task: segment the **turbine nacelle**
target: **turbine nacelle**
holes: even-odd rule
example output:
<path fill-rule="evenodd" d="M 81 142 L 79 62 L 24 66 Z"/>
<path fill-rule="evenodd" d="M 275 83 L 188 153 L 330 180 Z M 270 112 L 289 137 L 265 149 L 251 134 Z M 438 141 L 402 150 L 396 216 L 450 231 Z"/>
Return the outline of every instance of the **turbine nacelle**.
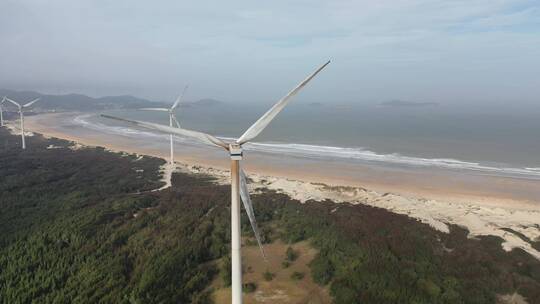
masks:
<path fill-rule="evenodd" d="M 230 144 L 229 145 L 229 149 L 228 149 L 230 154 L 231 160 L 242 160 L 243 158 L 243 150 L 241 145 L 234 143 Z"/>

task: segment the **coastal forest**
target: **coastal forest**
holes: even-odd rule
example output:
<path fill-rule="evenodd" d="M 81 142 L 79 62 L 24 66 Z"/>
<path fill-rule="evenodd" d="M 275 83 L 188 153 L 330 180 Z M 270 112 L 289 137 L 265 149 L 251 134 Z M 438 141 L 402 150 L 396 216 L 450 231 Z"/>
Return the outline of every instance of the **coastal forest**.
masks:
<path fill-rule="evenodd" d="M 155 191 L 163 185 L 159 168 L 165 162 L 157 158 L 111 152 L 99 147 L 80 147 L 71 142 L 37 135 L 27 137 L 27 150 L 21 151 L 20 138 L 0 128 L 0 303 L 215 303 L 218 290 L 227 288 L 229 271 L 230 215 L 230 189 L 225 185 L 217 185 L 210 176 L 174 172 L 171 188 Z M 437 231 L 419 221 L 381 209 L 359 204 L 309 201 L 303 204 L 285 195 L 265 189 L 259 189 L 252 197 L 256 216 L 266 245 L 284 244 L 283 263 L 277 268 L 287 269 L 302 261 L 298 244 L 307 244 L 315 254 L 305 263 L 306 271 L 292 271 L 288 277 L 291 285 L 310 279 L 336 303 L 500 303 L 505 295 L 518 295 L 530 303 L 540 303 L 540 262 L 521 250 L 504 251 L 498 237 L 468 238 L 466 229 L 453 225 L 449 234 Z M 245 283 L 244 292 L 254 294 L 266 282 L 277 280 L 276 269 L 269 269 L 262 275 Z M 243 214 L 242 225 L 244 245 L 256 247 L 247 217 Z"/>

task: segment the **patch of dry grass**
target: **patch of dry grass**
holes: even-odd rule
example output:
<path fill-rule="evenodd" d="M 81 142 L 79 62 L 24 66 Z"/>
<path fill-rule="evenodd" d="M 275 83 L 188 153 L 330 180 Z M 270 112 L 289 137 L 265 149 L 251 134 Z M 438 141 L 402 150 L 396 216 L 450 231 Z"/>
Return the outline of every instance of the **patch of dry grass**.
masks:
<path fill-rule="evenodd" d="M 308 303 L 319 304 L 332 302 L 327 289 L 320 286 L 313 282 L 310 273 L 309 264 L 316 255 L 317 251 L 309 245 L 307 241 L 300 242 L 290 246 L 298 253 L 298 258 L 290 264 L 288 268 L 283 268 L 282 263 L 286 258 L 286 251 L 289 245 L 285 244 L 280 241 L 276 241 L 271 244 L 265 244 L 265 250 L 268 260 L 267 264 L 263 259 L 257 246 L 248 246 L 242 247 L 242 259 L 244 271 L 243 278 L 244 283 L 254 282 L 257 286 L 256 291 L 248 294 L 244 293 L 244 303 L 248 304 L 253 303 Z M 216 304 L 221 304 L 230 303 L 230 288 L 224 288 L 221 279 L 217 279 L 212 285 L 216 289 L 214 293 L 214 300 Z M 295 280 L 290 277 L 295 272 L 303 273 L 304 277 L 300 280 Z M 264 274 L 267 270 L 274 274 L 274 278 L 269 281 L 265 280 Z"/>

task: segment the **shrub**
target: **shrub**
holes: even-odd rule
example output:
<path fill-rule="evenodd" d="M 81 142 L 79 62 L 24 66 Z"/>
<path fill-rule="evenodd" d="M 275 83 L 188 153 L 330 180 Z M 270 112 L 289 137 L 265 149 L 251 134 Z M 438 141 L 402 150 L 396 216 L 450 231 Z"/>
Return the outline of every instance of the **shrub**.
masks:
<path fill-rule="evenodd" d="M 250 293 L 254 292 L 257 288 L 257 287 L 256 283 L 252 282 L 247 283 L 243 284 L 243 292 L 246 293 Z"/>
<path fill-rule="evenodd" d="M 304 273 L 300 272 L 295 272 L 291 275 L 291 279 L 296 280 L 300 280 L 304 278 Z"/>
<path fill-rule="evenodd" d="M 295 261 L 298 257 L 298 252 L 293 249 L 293 248 L 289 246 L 286 251 L 286 257 L 287 261 L 291 262 Z"/>
<path fill-rule="evenodd" d="M 311 273 L 314 281 L 320 285 L 324 285 L 328 284 L 331 280 L 334 274 L 334 268 L 330 260 L 325 256 L 324 256 L 319 253 L 315 258 L 310 264 Z"/>
<path fill-rule="evenodd" d="M 230 256 L 228 256 L 223 259 L 223 262 L 221 266 L 221 276 L 225 286 L 227 287 L 231 285 L 231 260 Z"/>
<path fill-rule="evenodd" d="M 265 281 L 270 281 L 274 279 L 275 275 L 276 274 L 269 272 L 268 270 L 263 273 L 263 277 Z"/>

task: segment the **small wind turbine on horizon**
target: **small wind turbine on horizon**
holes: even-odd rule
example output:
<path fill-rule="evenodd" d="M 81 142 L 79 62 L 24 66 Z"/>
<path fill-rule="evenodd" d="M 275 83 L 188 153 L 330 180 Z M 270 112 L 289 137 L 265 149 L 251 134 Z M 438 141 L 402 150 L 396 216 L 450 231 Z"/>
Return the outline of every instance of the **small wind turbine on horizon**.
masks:
<path fill-rule="evenodd" d="M 208 144 L 217 146 L 223 148 L 229 152 L 231 160 L 231 265 L 232 304 L 242 304 L 242 278 L 241 255 L 241 233 L 240 210 L 239 202 L 241 198 L 262 254 L 265 260 L 266 259 L 257 226 L 252 204 L 247 186 L 246 175 L 240 165 L 240 161 L 243 157 L 242 145 L 256 138 L 269 124 L 276 116 L 303 87 L 331 62 L 329 60 L 299 84 L 284 97 L 280 100 L 243 133 L 239 138 L 231 142 L 226 142 L 212 135 L 196 131 L 162 125 L 153 123 L 129 120 L 106 115 L 101 115 L 103 117 L 127 122 L 138 126 L 157 131 L 170 134 L 175 134 L 193 138 Z"/>
<path fill-rule="evenodd" d="M 6 97 L 4 96 L 2 100 L 0 102 L 0 127 L 3 127 L 4 125 L 3 114 L 3 110 L 2 106 L 5 101 L 6 101 Z"/>
<path fill-rule="evenodd" d="M 22 149 L 26 149 L 25 139 L 24 128 L 24 109 L 28 108 L 36 102 L 40 100 L 40 98 L 37 98 L 23 105 L 22 105 L 17 102 L 6 97 L 5 99 L 13 104 L 18 107 L 18 109 L 20 116 L 20 125 L 22 141 Z"/>
<path fill-rule="evenodd" d="M 180 128 L 180 124 L 176 118 L 175 115 L 175 111 L 176 109 L 179 105 L 188 87 L 187 85 L 186 85 L 182 93 L 171 107 L 172 108 L 142 108 L 139 110 L 168 112 L 169 116 L 169 125 L 172 129 L 173 125 L 173 121 L 175 123 L 177 128 Z M 173 135 L 174 134 L 170 133 L 170 164 L 173 165 L 174 163 L 174 146 Z"/>

